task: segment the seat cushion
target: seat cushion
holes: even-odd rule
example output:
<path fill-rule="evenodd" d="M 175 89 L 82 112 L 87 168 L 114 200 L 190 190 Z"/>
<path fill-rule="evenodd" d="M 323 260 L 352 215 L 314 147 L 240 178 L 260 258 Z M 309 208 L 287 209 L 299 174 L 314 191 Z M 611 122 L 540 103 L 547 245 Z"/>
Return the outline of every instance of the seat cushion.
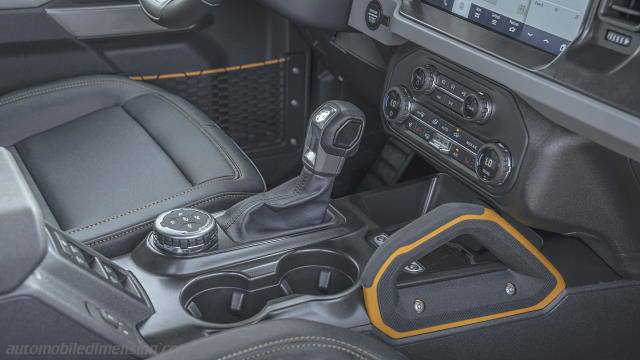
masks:
<path fill-rule="evenodd" d="M 265 190 L 264 181 L 255 166 L 229 137 L 212 121 L 186 101 L 154 87 L 113 76 L 94 76 L 68 80 L 11 94 L 0 99 L 0 145 L 11 149 L 40 199 L 48 219 L 67 233 L 110 256 L 118 255 L 130 251 L 151 228 L 155 216 L 164 211 L 182 206 L 197 207 L 212 211 L 222 210 L 251 195 Z"/>
<path fill-rule="evenodd" d="M 305 320 L 272 320 L 249 326 L 242 327 L 177 347 L 150 359 L 157 360 L 182 359 L 199 360 L 292 360 L 296 359 L 313 360 L 408 360 L 403 355 L 371 337 L 349 330 Z"/>

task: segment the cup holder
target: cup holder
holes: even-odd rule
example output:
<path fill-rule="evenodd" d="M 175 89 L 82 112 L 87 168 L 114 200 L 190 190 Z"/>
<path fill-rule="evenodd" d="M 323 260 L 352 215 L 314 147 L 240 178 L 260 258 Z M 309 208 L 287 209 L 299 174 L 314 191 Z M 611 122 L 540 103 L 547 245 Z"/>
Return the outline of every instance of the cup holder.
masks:
<path fill-rule="evenodd" d="M 241 322 L 257 315 L 273 300 L 298 295 L 308 295 L 319 297 L 335 295 L 352 288 L 357 282 L 359 275 L 358 264 L 350 257 L 338 251 L 314 249 L 297 251 L 287 255 L 279 261 L 275 274 L 256 278 L 249 278 L 241 274 L 228 272 L 205 275 L 191 281 L 182 291 L 181 302 L 186 311 L 197 319 L 216 324 L 229 324 Z"/>

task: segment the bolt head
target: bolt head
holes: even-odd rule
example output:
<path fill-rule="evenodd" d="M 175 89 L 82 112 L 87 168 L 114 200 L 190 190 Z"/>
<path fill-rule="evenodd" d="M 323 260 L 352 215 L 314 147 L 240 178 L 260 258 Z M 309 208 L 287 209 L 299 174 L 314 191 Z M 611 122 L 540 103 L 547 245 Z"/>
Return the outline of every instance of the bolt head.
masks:
<path fill-rule="evenodd" d="M 512 296 L 516 294 L 517 290 L 516 285 L 512 283 L 507 283 L 505 286 L 505 293 L 510 296 Z"/>
<path fill-rule="evenodd" d="M 423 313 L 425 309 L 425 303 L 424 301 L 420 299 L 416 299 L 414 302 L 414 311 L 419 314 Z"/>

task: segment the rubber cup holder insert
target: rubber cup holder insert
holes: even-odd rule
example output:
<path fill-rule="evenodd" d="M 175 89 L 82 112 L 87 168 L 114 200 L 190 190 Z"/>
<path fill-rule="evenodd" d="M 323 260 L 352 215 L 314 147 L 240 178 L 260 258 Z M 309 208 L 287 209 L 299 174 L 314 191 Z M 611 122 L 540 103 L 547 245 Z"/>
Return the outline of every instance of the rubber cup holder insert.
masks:
<path fill-rule="evenodd" d="M 358 264 L 346 254 L 332 250 L 312 249 L 292 252 L 280 259 L 275 273 L 253 279 L 239 273 L 223 272 L 204 275 L 193 280 L 182 290 L 181 301 L 186 311 L 197 319 L 216 324 L 230 324 L 240 322 L 256 316 L 267 306 L 270 301 L 296 295 L 308 295 L 319 297 L 338 294 L 354 286 L 359 276 Z"/>

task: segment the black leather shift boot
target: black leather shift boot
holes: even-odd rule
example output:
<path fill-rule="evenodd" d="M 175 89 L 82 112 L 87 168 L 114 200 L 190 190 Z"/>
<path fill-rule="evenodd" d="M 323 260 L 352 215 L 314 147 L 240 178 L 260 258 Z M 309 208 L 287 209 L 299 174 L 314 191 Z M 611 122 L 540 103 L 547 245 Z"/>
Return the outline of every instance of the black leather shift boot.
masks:
<path fill-rule="evenodd" d="M 335 178 L 315 174 L 304 168 L 299 176 L 265 193 L 256 195 L 241 202 L 232 207 L 218 220 L 220 225 L 235 242 L 241 243 L 274 238 L 284 235 L 294 230 L 319 225 L 328 220 L 327 210 L 332 189 Z"/>

